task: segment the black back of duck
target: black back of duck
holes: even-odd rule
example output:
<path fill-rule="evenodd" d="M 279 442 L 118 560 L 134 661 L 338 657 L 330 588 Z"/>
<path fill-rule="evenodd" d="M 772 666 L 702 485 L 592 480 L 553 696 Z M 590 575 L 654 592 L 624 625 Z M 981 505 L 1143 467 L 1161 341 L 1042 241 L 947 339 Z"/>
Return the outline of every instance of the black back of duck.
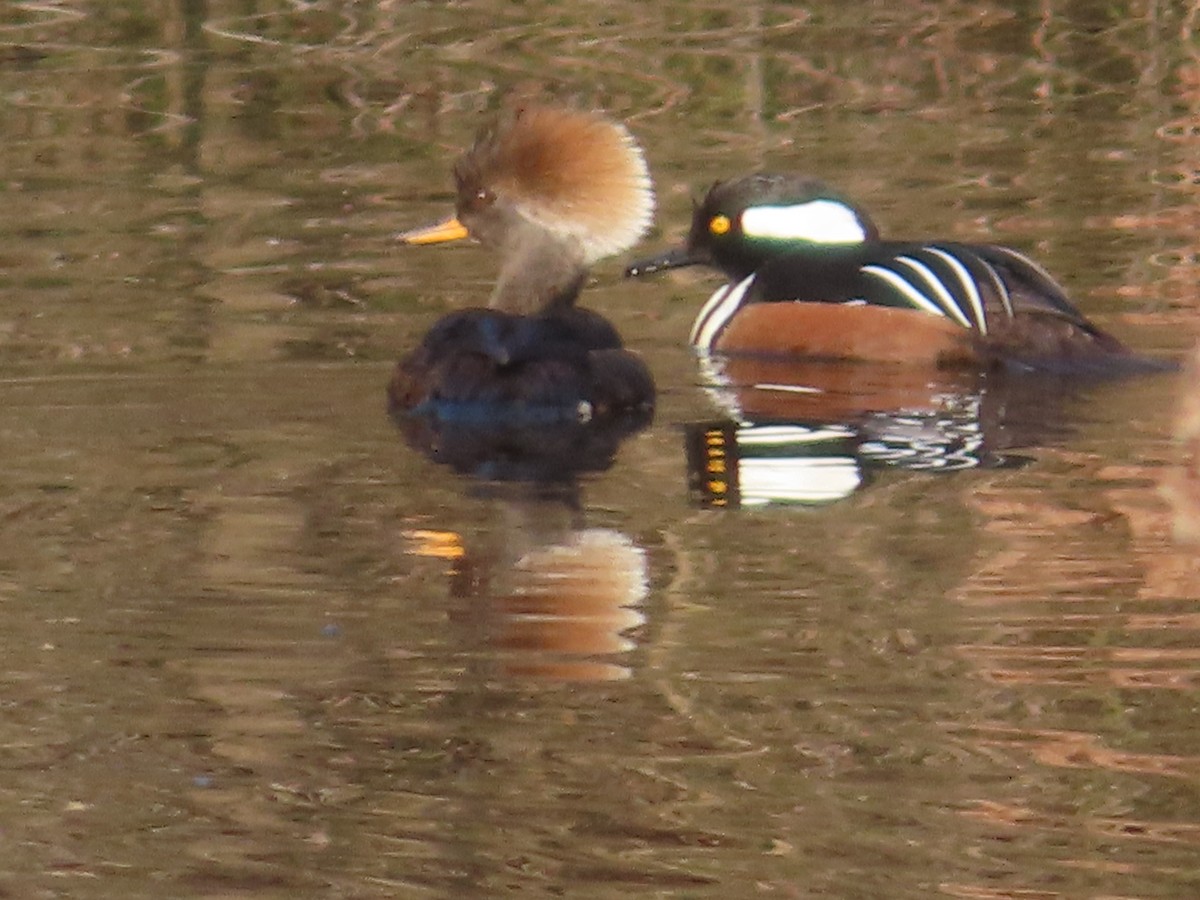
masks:
<path fill-rule="evenodd" d="M 490 309 L 470 309 L 449 314 L 436 323 L 418 347 L 398 364 L 388 390 L 392 412 L 434 415 L 446 419 L 482 419 L 499 417 L 530 422 L 576 420 L 613 412 L 654 407 L 655 391 L 652 375 L 639 357 L 625 349 L 615 328 L 603 317 L 584 308 L 571 307 L 531 316 Z"/>

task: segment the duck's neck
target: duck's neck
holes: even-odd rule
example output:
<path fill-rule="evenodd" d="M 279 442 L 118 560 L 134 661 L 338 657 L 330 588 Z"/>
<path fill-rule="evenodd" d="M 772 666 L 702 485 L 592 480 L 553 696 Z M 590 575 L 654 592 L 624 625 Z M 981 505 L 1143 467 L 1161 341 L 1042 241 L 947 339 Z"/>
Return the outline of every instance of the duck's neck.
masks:
<path fill-rule="evenodd" d="M 488 307 L 523 315 L 528 315 L 570 307 L 575 301 L 585 281 L 587 269 L 582 260 L 582 251 L 574 241 L 555 238 L 531 223 L 515 229 L 502 249 L 504 262 Z"/>

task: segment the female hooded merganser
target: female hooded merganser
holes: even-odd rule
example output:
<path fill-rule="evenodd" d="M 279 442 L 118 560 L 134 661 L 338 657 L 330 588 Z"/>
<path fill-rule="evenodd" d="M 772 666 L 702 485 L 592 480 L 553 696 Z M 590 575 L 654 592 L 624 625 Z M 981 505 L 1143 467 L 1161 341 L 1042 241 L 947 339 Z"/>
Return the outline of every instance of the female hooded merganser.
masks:
<path fill-rule="evenodd" d="M 999 246 L 943 241 L 884 241 L 868 215 L 818 180 L 794 175 L 755 174 L 715 184 L 695 210 L 686 246 L 627 267 L 631 276 L 700 263 L 719 269 L 730 280 L 705 303 L 693 326 L 690 342 L 702 351 L 766 353 L 840 359 L 986 367 L 999 364 L 1060 371 L 1102 371 L 1155 366 L 1088 321 L 1068 300 L 1063 290 L 1042 267 L 1018 252 Z"/>
<path fill-rule="evenodd" d="M 404 233 L 398 239 L 408 244 L 440 243 L 470 236 L 501 251 L 505 262 L 487 308 L 463 309 L 440 318 L 417 348 L 398 363 L 388 388 L 392 411 L 431 415 L 443 419 L 511 424 L 587 419 L 596 415 L 651 408 L 655 394 L 653 379 L 640 357 L 625 349 L 614 327 L 600 315 L 575 305 L 591 263 L 631 247 L 647 228 L 653 215 L 653 191 L 642 153 L 626 129 L 597 115 L 537 106 L 518 110 L 492 129 L 483 131 L 454 167 L 458 214 L 438 224 Z"/>

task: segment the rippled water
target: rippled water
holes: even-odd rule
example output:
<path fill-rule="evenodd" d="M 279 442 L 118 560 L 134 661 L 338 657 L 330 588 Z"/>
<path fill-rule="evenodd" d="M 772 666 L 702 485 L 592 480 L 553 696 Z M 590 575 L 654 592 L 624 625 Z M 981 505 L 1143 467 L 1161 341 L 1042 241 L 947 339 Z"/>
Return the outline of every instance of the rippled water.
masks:
<path fill-rule="evenodd" d="M 390 236 L 443 213 L 451 201 L 449 162 L 508 96 L 542 97 L 610 110 L 644 143 L 661 196 L 655 248 L 683 234 L 692 198 L 714 180 L 760 166 L 814 171 L 870 207 L 888 234 L 1002 241 L 1037 255 L 1095 319 L 1144 352 L 1180 359 L 1196 341 L 1200 179 L 1200 53 L 1186 4 L 945 3 L 209 3 L 13 2 L 0 11 L 0 106 L 5 207 L 0 254 L 0 646 L 5 660 L 0 725 L 0 895 L 16 897 L 1193 897 L 1200 891 L 1200 764 L 1195 735 L 1200 647 L 1199 491 L 1176 433 L 1200 423 L 1194 371 L 1081 387 L 814 370 L 732 372 L 733 383 L 822 384 L 825 395 L 724 386 L 683 347 L 691 318 L 713 281 L 701 274 L 625 283 L 619 259 L 599 265 L 587 295 L 649 360 L 662 396 L 652 425 L 608 446 L 560 445 L 590 462 L 579 481 L 539 487 L 474 479 L 427 457 L 428 435 L 402 434 L 383 412 L 389 365 L 441 312 L 485 297 L 495 261 L 476 247 L 399 251 Z M 476 459 L 439 434 L 441 459 L 478 469 Z"/>

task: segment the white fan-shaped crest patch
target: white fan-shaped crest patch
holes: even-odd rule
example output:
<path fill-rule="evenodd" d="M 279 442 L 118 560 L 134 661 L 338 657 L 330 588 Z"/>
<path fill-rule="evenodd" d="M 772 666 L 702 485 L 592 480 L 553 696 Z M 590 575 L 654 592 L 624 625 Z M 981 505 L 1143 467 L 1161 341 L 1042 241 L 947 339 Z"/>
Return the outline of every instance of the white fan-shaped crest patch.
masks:
<path fill-rule="evenodd" d="M 794 239 L 833 244 L 860 243 L 866 239 L 867 233 L 857 214 L 844 203 L 828 199 L 819 199 L 791 205 L 766 205 L 747 208 L 741 215 L 741 229 L 747 237 L 790 240 Z"/>

